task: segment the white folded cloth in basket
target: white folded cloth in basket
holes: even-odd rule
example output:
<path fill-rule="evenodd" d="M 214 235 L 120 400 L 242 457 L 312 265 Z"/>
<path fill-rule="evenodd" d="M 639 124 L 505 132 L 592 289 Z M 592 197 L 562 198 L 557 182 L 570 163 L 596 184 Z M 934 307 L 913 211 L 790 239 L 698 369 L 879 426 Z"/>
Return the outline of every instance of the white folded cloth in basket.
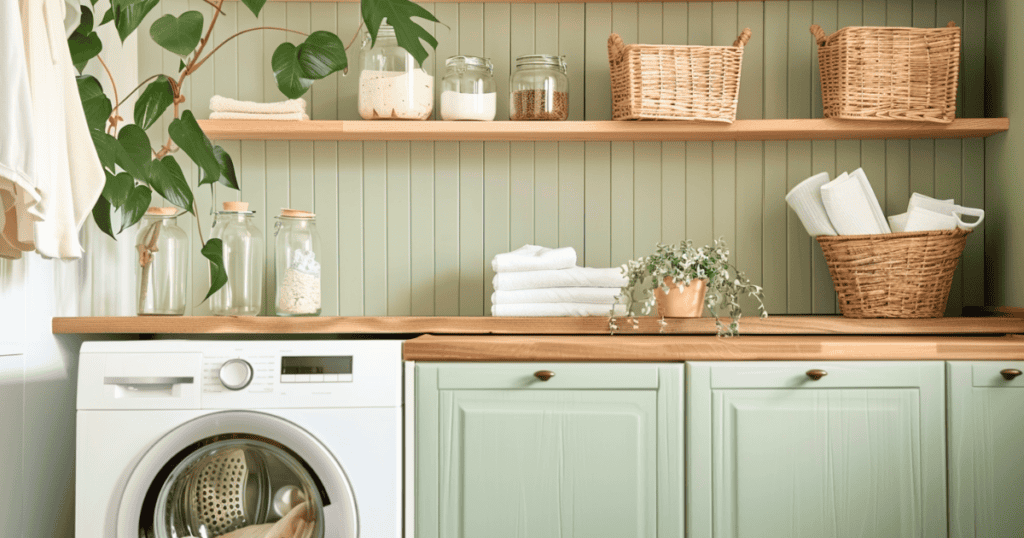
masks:
<path fill-rule="evenodd" d="M 940 200 L 918 193 L 913 193 L 908 204 L 908 212 L 888 218 L 894 232 L 908 232 L 942 230 L 951 230 L 958 227 L 967 230 L 971 230 L 979 225 L 984 219 L 984 210 L 956 205 L 953 199 Z M 978 218 L 974 222 L 968 223 L 962 220 L 962 216 L 972 216 Z"/>
<path fill-rule="evenodd" d="M 813 237 L 824 235 L 837 235 L 827 214 L 826 209 L 822 201 L 821 187 L 829 183 L 829 176 L 828 172 L 822 172 L 803 181 L 792 189 L 786 196 L 785 200 L 798 216 L 808 233 Z"/>
<path fill-rule="evenodd" d="M 821 188 L 822 201 L 831 224 L 839 235 L 891 234 L 891 230 L 874 192 L 868 181 L 863 169 L 858 169 L 850 174 L 843 174 Z"/>
<path fill-rule="evenodd" d="M 625 305 L 594 304 L 580 303 L 525 303 L 523 304 L 496 304 L 491 307 L 491 316 L 522 317 L 553 317 L 576 316 L 609 316 L 614 309 L 614 316 L 623 316 L 627 313 Z"/>
<path fill-rule="evenodd" d="M 508 291 L 495 291 L 491 297 L 492 304 L 557 303 L 585 303 L 610 305 L 616 303 L 616 298 L 621 292 L 621 288 L 573 287 L 571 288 L 551 288 Z"/>
<path fill-rule="evenodd" d="M 565 269 L 576 267 L 577 254 L 574 248 L 568 247 L 553 249 L 535 245 L 526 245 L 516 250 L 508 253 L 497 254 L 492 261 L 492 267 L 495 272 L 512 272 Z"/>
<path fill-rule="evenodd" d="M 629 280 L 624 276 L 622 267 L 608 268 L 596 268 L 574 267 L 565 269 L 513 272 L 502 272 L 496 273 L 492 281 L 494 289 L 498 291 L 532 290 L 547 288 L 585 287 L 621 288 L 627 284 Z"/>
<path fill-rule="evenodd" d="M 310 119 L 308 115 L 302 112 L 273 114 L 255 113 L 217 112 L 211 112 L 210 119 L 215 120 L 266 120 L 289 121 L 307 121 Z"/>
<path fill-rule="evenodd" d="M 301 98 L 278 102 L 264 103 L 249 101 L 242 101 L 217 95 L 210 98 L 210 112 L 240 113 L 251 114 L 284 114 L 305 113 L 307 105 L 305 100 Z"/>

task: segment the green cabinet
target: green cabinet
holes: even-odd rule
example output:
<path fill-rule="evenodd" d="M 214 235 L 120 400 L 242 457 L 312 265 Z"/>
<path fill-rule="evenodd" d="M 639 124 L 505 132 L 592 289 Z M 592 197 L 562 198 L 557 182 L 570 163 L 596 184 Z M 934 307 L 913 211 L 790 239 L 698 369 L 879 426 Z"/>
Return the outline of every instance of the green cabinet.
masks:
<path fill-rule="evenodd" d="M 827 362 L 815 364 L 808 362 L 773 362 L 687 363 L 688 536 L 697 538 L 946 537 L 946 473 L 944 411 L 944 364 L 940 362 Z M 811 378 L 817 368 L 827 374 L 817 380 Z"/>
<path fill-rule="evenodd" d="M 683 412 L 683 366 L 646 364 L 486 363 L 420 363 L 415 366 L 415 526 L 417 538 L 553 538 L 566 536 L 655 538 L 682 536 L 684 507 Z M 542 379 L 544 370 L 555 374 L 547 380 Z"/>
<path fill-rule="evenodd" d="M 1024 361 L 1010 362 L 950 362 L 947 366 L 948 397 L 949 481 L 950 488 L 949 503 L 950 530 L 951 538 L 1024 537 L 1024 375 L 1013 375 L 1024 370 Z"/>

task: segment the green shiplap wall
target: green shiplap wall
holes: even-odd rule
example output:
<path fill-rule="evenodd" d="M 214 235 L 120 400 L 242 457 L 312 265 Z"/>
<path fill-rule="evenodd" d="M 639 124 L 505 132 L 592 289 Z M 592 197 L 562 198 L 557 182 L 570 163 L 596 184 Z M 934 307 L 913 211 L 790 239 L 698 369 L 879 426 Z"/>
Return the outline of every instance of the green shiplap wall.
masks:
<path fill-rule="evenodd" d="M 208 236 L 210 204 L 239 198 L 251 204 L 268 239 L 265 313 L 273 313 L 273 217 L 282 206 L 316 211 L 324 246 L 324 315 L 482 315 L 490 312 L 491 257 L 527 243 L 576 247 L 582 265 L 613 266 L 652 251 L 656 243 L 690 239 L 702 245 L 722 236 L 732 248 L 736 264 L 754 281 L 763 284 L 770 313 L 836 313 L 835 293 L 820 250 L 784 203 L 784 195 L 796 183 L 818 171 L 838 172 L 864 167 L 887 214 L 902 213 L 913 190 L 981 207 L 985 201 L 983 140 L 911 141 L 667 142 L 340 142 L 236 141 L 220 142 L 235 159 L 242 191 L 200 189 L 198 197 L 204 236 Z M 821 106 L 815 45 L 807 28 L 815 22 L 830 32 L 848 25 L 941 26 L 952 19 L 965 30 L 959 115 L 981 117 L 984 111 L 985 4 L 966 0 L 798 0 L 781 2 L 507 4 L 503 3 L 422 4 L 448 26 L 427 24 L 441 42 L 426 66 L 440 86 L 444 58 L 457 54 L 484 55 L 495 61 L 500 119 L 507 116 L 509 67 L 516 56 L 531 53 L 558 53 L 568 57 L 571 86 L 571 120 L 611 119 L 606 38 L 615 31 L 628 43 L 729 45 L 746 26 L 754 32 L 744 58 L 738 118 L 820 118 Z M 199 118 L 208 117 L 208 100 L 214 94 L 259 101 L 284 100 L 273 80 L 269 57 L 281 41 L 296 41 L 297 34 L 266 30 L 246 34 L 221 49 L 186 85 L 187 104 Z M 227 3 L 213 41 L 254 26 L 282 26 L 300 31 L 331 30 L 347 42 L 359 26 L 359 4 L 269 2 L 257 20 L 241 3 Z M 306 95 L 312 119 L 356 119 L 357 70 L 322 80 Z M 954 282 L 949 311 L 984 303 L 984 228 L 973 233 Z M 176 72 L 179 58 L 140 38 L 140 76 Z M 190 314 L 205 314 L 207 305 L 200 305 L 209 278 L 202 259 L 193 257 Z M 166 0 L 149 18 L 190 9 L 211 12 L 202 0 Z M 349 59 L 357 67 L 358 42 Z M 187 223 L 195 242 L 195 223 Z"/>

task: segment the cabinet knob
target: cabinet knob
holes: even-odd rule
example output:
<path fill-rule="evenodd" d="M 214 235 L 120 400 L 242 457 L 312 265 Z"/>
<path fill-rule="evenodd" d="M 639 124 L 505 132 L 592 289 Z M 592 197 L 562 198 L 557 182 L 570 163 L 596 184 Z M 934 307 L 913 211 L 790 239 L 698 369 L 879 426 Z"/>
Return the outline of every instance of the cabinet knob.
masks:
<path fill-rule="evenodd" d="M 547 381 L 556 375 L 555 373 L 549 370 L 541 370 L 534 373 L 534 376 L 538 379 L 542 381 Z"/>
<path fill-rule="evenodd" d="M 1023 373 L 1018 369 L 1005 369 L 1000 372 L 1004 379 L 1008 380 L 1012 380 Z"/>
<path fill-rule="evenodd" d="M 817 369 L 811 369 L 806 372 L 806 375 L 812 380 L 816 381 L 827 375 L 827 373 L 825 370 Z"/>

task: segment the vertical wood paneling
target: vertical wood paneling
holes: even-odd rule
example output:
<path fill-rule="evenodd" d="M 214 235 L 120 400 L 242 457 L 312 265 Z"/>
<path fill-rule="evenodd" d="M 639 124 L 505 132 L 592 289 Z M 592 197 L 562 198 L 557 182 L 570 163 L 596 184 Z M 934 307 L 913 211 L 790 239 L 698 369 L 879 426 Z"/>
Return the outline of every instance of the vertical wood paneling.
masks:
<path fill-rule="evenodd" d="M 239 199 L 250 202 L 267 239 L 265 313 L 273 313 L 274 270 L 273 217 L 283 205 L 316 210 L 324 243 L 324 313 L 348 315 L 394 314 L 445 315 L 486 313 L 490 304 L 491 256 L 527 243 L 575 246 L 581 264 L 610 267 L 651 252 L 656 243 L 690 239 L 700 246 L 724 236 L 740 269 L 753 281 L 764 285 L 771 313 L 834 313 L 834 290 L 819 248 L 782 200 L 790 187 L 815 172 L 837 173 L 863 167 L 888 215 L 904 211 L 910 192 L 953 198 L 966 205 L 983 205 L 983 141 L 916 141 L 512 143 L 219 142 L 234 157 L 241 184 L 240 194 L 221 187 L 196 190 L 204 237 L 211 224 L 208 208 L 224 200 Z M 829 32 L 851 24 L 939 26 L 952 19 L 964 28 L 964 55 L 959 116 L 983 115 L 985 7 L 959 0 L 795 0 L 788 2 L 521 4 L 422 4 L 446 25 L 425 24 L 441 43 L 425 64 L 439 90 L 446 58 L 458 54 L 485 55 L 495 63 L 499 122 L 508 116 L 508 78 L 517 56 L 533 53 L 564 54 L 569 62 L 572 119 L 598 120 L 611 118 L 606 46 L 609 32 L 618 32 L 627 43 L 728 45 L 745 26 L 754 32 L 745 52 L 738 118 L 822 117 L 815 45 L 806 28 L 819 23 Z M 207 116 L 209 96 L 217 94 L 257 101 L 283 100 L 270 71 L 270 56 L 281 41 L 299 42 L 301 36 L 269 30 L 245 34 L 220 50 L 211 62 L 185 82 L 186 106 L 201 118 Z M 268 3 L 259 19 L 241 5 L 229 5 L 214 34 L 215 43 L 237 31 L 260 25 L 279 25 L 300 31 L 333 30 L 348 44 L 359 24 L 359 5 L 347 3 Z M 357 119 L 359 43 L 348 51 L 350 71 L 317 82 L 306 96 L 313 119 Z M 983 301 L 984 229 L 971 235 L 951 293 L 950 312 Z M 195 222 L 181 223 L 196 245 L 191 267 L 189 313 L 202 313 L 208 270 L 198 251 Z M 140 40 L 140 75 L 177 72 L 179 59 L 147 39 Z M 194 9 L 211 13 L 203 0 L 169 0 L 149 18 Z M 170 113 L 149 131 L 154 148 L 163 143 Z M 189 184 L 198 185 L 198 169 L 184 165 Z"/>

